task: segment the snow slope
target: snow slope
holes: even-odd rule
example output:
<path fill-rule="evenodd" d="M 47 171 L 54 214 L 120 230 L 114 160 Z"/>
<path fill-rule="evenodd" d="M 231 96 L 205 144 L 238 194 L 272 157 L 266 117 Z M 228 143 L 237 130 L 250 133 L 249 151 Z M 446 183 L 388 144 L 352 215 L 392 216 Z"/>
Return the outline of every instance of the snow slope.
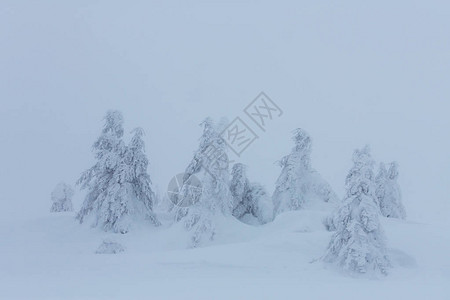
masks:
<path fill-rule="evenodd" d="M 307 299 L 342 299 L 347 296 L 353 299 L 450 299 L 450 237 L 438 226 L 405 221 L 382 219 L 394 265 L 388 277 L 380 279 L 363 279 L 346 276 L 319 262 L 312 262 L 323 254 L 331 235 L 321 224 L 325 212 L 309 211 L 283 213 L 272 223 L 255 228 L 232 220 L 223 224 L 215 242 L 206 248 L 186 249 L 186 235 L 179 226 L 165 226 L 160 228 L 142 227 L 125 235 L 110 234 L 76 224 L 73 213 L 53 214 L 26 221 L 0 222 L 0 299 L 243 299 L 290 299 L 295 296 Z M 97 248 L 106 237 L 125 245 L 126 251 L 117 255 L 95 254 Z"/>
<path fill-rule="evenodd" d="M 318 299 L 450 299 L 449 229 L 450 161 L 450 84 L 450 2 L 441 0 L 421 1 L 281 1 L 180 1 L 24 1 L 4 0 L 0 6 L 0 158 L 0 299 L 180 299 L 274 299 L 293 298 Z M 281 170 L 275 163 L 291 149 L 291 130 L 301 126 L 313 136 L 312 163 L 339 195 L 343 195 L 344 181 L 351 164 L 351 153 L 356 148 L 370 142 L 377 161 L 398 161 L 400 166 L 400 184 L 408 217 L 421 222 L 383 220 L 396 266 L 387 278 L 379 280 L 349 278 L 312 261 L 324 253 L 330 236 L 321 226 L 321 213 L 299 212 L 280 215 L 274 223 L 255 228 L 234 222 L 218 235 L 215 244 L 199 249 L 185 249 L 187 235 L 178 226 L 153 229 L 144 227 L 125 235 L 110 235 L 75 223 L 73 214 L 47 215 L 52 187 L 61 180 L 72 184 L 93 161 L 91 146 L 100 132 L 102 115 L 111 108 L 124 112 L 127 128 L 144 127 L 150 167 L 149 171 L 158 193 L 164 194 L 170 179 L 184 170 L 197 146 L 200 129 L 197 124 L 206 117 L 240 117 L 252 127 L 252 122 L 243 111 L 262 90 L 285 112 L 264 131 L 256 131 L 260 138 L 242 154 L 242 162 L 249 166 L 249 178 L 265 185 L 270 192 Z M 94 252 L 105 238 L 117 239 L 127 249 L 116 255 L 99 255 Z M 81 205 L 82 193 L 75 193 L 74 209 Z"/>

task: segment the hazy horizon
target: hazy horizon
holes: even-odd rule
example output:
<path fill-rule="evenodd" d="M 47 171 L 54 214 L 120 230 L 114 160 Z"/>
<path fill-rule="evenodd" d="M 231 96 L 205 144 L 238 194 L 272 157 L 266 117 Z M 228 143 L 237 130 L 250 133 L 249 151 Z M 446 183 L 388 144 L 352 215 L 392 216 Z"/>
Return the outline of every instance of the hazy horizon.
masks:
<path fill-rule="evenodd" d="M 255 1 L 203 3 L 133 1 L 127 4 L 114 1 L 78 1 L 69 3 L 54 1 L 5 1 L 0 9 L 0 86 L 1 164 L 2 200 L 5 218 L 26 218 L 47 212 L 51 204 L 50 193 L 58 182 L 74 183 L 82 171 L 90 167 L 94 161 L 91 147 L 101 130 L 103 116 L 109 108 L 123 111 L 127 138 L 134 127 L 141 126 L 146 132 L 145 139 L 152 181 L 163 194 L 171 177 L 185 169 L 197 147 L 201 129 L 198 125 L 205 117 L 246 118 L 242 110 L 263 90 L 285 113 L 269 125 L 267 132 L 256 132 L 260 137 L 242 156 L 242 162 L 248 165 L 250 180 L 262 182 L 271 191 L 281 169 L 274 163 L 291 150 L 291 130 L 303 127 L 313 138 L 312 164 L 341 196 L 354 149 L 370 144 L 374 158 L 379 162 L 398 161 L 404 203 L 410 220 L 448 222 L 450 186 L 449 98 L 450 94 L 450 22 L 448 16 L 449 4 L 442 1 L 435 4 L 408 1 L 367 3 L 352 1 L 344 3 L 299 3 L 292 1 L 277 5 Z M 79 207 L 83 194 L 77 191 L 75 207 Z"/>

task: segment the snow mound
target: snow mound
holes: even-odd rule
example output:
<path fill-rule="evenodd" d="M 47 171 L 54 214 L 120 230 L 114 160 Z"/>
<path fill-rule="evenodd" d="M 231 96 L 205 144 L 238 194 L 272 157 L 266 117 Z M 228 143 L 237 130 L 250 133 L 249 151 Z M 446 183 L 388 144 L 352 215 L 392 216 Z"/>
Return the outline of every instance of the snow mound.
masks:
<path fill-rule="evenodd" d="M 273 222 L 259 226 L 250 226 L 232 218 L 223 217 L 216 221 L 217 234 L 215 240 L 200 248 L 187 248 L 189 235 L 181 223 L 156 227 L 146 223 L 125 235 L 106 233 L 99 228 L 92 228 L 87 224 L 80 226 L 74 219 L 74 213 L 51 214 L 30 220 L 0 220 L 0 267 L 0 299 L 139 299 L 148 294 L 150 284 L 152 295 L 158 299 L 289 299 L 300 290 L 304 291 L 307 299 L 346 299 L 350 294 L 352 299 L 418 299 L 449 300 L 450 235 L 438 224 L 426 224 L 389 218 L 380 218 L 387 235 L 390 256 L 393 267 L 388 277 L 378 280 L 345 276 L 319 261 L 330 241 L 332 233 L 327 231 L 322 222 L 327 213 L 320 211 L 298 210 L 279 214 Z M 126 252 L 118 255 L 97 255 L 94 250 L 103 241 L 110 241 L 126 245 Z M 111 251 L 107 244 L 99 248 Z M 27 289 L 23 289 L 23 282 L 27 282 Z"/>
<path fill-rule="evenodd" d="M 116 254 L 122 252 L 126 251 L 125 250 L 124 246 L 123 246 L 119 243 L 109 240 L 104 240 L 100 246 L 98 248 L 95 253 L 98 254 Z"/>
<path fill-rule="evenodd" d="M 410 268 L 417 267 L 417 263 L 415 259 L 414 258 L 403 251 L 396 249 L 389 249 L 388 253 L 392 263 L 395 268 L 397 266 L 405 268 Z"/>
<path fill-rule="evenodd" d="M 324 219 L 327 217 L 328 213 L 324 211 L 306 210 L 304 210 L 285 212 L 277 216 L 273 223 L 267 225 L 272 227 L 275 232 L 280 231 L 289 230 L 293 232 L 306 232 L 325 231 L 325 226 L 323 223 Z"/>

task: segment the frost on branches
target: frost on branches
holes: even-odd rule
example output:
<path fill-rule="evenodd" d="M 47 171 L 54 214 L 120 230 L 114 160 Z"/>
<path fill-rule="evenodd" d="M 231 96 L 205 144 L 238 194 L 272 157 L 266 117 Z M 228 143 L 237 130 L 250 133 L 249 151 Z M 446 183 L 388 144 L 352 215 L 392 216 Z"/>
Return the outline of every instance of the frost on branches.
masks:
<path fill-rule="evenodd" d="M 231 195 L 229 189 L 229 181 L 228 160 L 226 152 L 227 148 L 225 141 L 220 136 L 220 132 L 224 129 L 226 124 L 222 122 L 217 126 L 209 117 L 200 124 L 203 126 L 203 133 L 200 139 L 200 144 L 199 149 L 195 152 L 194 157 L 185 172 L 185 176 L 177 203 L 193 203 L 188 207 L 176 206 L 175 220 L 183 223 L 186 229 L 190 232 L 191 246 L 195 247 L 204 242 L 213 240 L 216 232 L 216 222 L 219 218 L 231 215 L 231 208 L 232 204 Z M 201 183 L 202 187 L 201 192 L 193 192 L 189 184 L 190 176 L 196 176 Z"/>
<path fill-rule="evenodd" d="M 233 207 L 232 214 L 238 219 L 246 223 L 255 224 L 264 224 L 273 220 L 273 208 L 271 200 L 263 186 L 257 183 L 250 183 L 246 174 L 246 166 L 240 163 L 236 163 L 233 167 L 231 172 L 232 178 L 230 184 L 230 190 L 233 200 Z"/>
<path fill-rule="evenodd" d="M 301 129 L 294 130 L 293 140 L 295 145 L 290 154 L 282 158 L 280 165 L 282 169 L 281 173 L 276 183 L 275 191 L 272 197 L 275 211 L 275 216 L 283 212 L 288 211 L 301 209 L 307 207 L 316 206 L 320 206 L 324 203 L 333 203 L 337 202 L 337 196 L 326 181 L 322 178 L 318 172 L 311 167 L 311 139 L 307 132 Z"/>
<path fill-rule="evenodd" d="M 402 204 L 400 187 L 397 181 L 398 175 L 398 166 L 396 162 L 392 162 L 389 167 L 388 171 L 383 163 L 380 164 L 379 171 L 376 178 L 376 194 L 378 201 L 380 209 L 381 214 L 386 217 L 391 218 L 396 218 L 403 219 L 406 217 L 406 213 L 403 204 Z"/>
<path fill-rule="evenodd" d="M 55 188 L 51 194 L 51 199 L 53 203 L 50 210 L 52 212 L 60 212 L 73 211 L 72 199 L 74 192 L 74 191 L 71 186 L 65 183 L 61 182 Z"/>
<path fill-rule="evenodd" d="M 105 124 L 100 136 L 93 146 L 97 162 L 94 166 L 84 172 L 78 181 L 82 188 L 88 190 L 85 200 L 77 216 L 81 224 L 87 219 L 92 219 L 92 227 L 100 227 L 106 231 L 112 231 L 118 233 L 125 233 L 129 231 L 132 222 L 142 220 L 150 220 L 155 226 L 160 224 L 153 213 L 152 208 L 155 199 L 155 195 L 151 188 L 151 182 L 147 171 L 148 161 L 144 153 L 143 129 L 135 129 L 130 143 L 127 147 L 123 140 L 123 119 L 121 113 L 117 111 L 109 111 L 105 118 Z"/>
<path fill-rule="evenodd" d="M 373 168 L 374 162 L 371 157 L 369 148 L 367 146 L 361 150 L 356 150 L 353 155 L 353 160 L 354 166 L 350 171 L 346 179 L 346 186 L 347 194 L 338 212 L 337 230 L 333 235 L 323 259 L 326 262 L 335 264 L 344 271 L 354 274 L 366 274 L 372 276 L 380 274 L 386 275 L 390 265 L 389 259 L 386 253 L 385 237 L 379 221 L 378 212 L 378 206 L 375 200 L 375 192 Z"/>

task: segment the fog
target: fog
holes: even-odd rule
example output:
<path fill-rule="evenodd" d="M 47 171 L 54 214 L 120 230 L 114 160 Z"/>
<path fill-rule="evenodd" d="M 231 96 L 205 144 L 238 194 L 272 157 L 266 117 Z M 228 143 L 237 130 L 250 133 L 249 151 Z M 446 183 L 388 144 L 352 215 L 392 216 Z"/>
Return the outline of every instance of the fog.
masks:
<path fill-rule="evenodd" d="M 303 1 L 280 2 L 258 1 L 223 1 L 212 3 L 204 1 L 136 1 L 130 2 L 103 1 L 3 1 L 0 10 L 0 175 L 2 218 L 26 218 L 47 212 L 51 204 L 50 192 L 61 180 L 74 184 L 81 172 L 94 163 L 91 147 L 102 127 L 102 118 L 108 109 L 123 111 L 127 133 L 137 126 L 144 128 L 147 153 L 150 161 L 149 171 L 156 188 L 163 194 L 170 179 L 184 170 L 197 146 L 201 130 L 199 123 L 206 117 L 233 119 L 238 116 L 253 126 L 242 110 L 263 90 L 285 113 L 268 124 L 266 133 L 254 127 L 259 137 L 242 155 L 240 160 L 248 165 L 250 179 L 262 182 L 271 192 L 280 170 L 275 162 L 291 150 L 291 130 L 301 127 L 313 136 L 313 165 L 342 197 L 345 177 L 351 165 L 351 156 L 354 149 L 370 143 L 376 161 L 399 161 L 404 204 L 410 220 L 421 222 L 447 222 L 449 214 L 450 176 L 449 106 L 450 86 L 450 6 L 447 2 L 379 1 L 372 3 L 348 0 L 344 3 Z M 76 208 L 81 204 L 83 192 L 77 191 Z"/>

